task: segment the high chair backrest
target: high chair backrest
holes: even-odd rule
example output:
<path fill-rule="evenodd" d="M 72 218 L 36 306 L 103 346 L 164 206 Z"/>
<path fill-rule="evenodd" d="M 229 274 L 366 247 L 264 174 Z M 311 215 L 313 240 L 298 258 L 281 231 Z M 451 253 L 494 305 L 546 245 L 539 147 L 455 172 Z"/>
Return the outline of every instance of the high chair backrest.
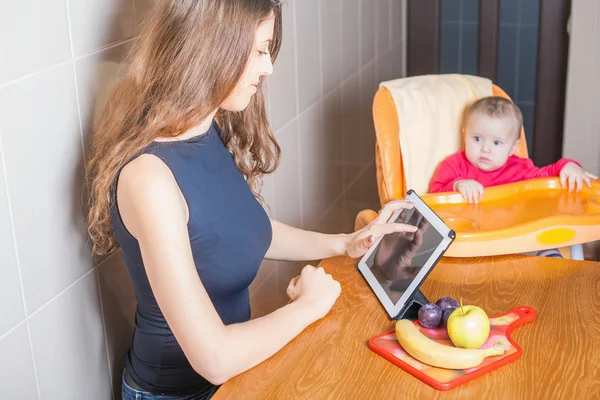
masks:
<path fill-rule="evenodd" d="M 379 198 L 382 205 L 392 200 L 404 198 L 408 189 L 413 189 L 420 194 L 426 193 L 430 179 L 438 165 L 445 157 L 462 149 L 463 144 L 461 128 L 464 121 L 464 113 L 470 104 L 481 97 L 490 96 L 500 96 L 510 100 L 509 96 L 500 88 L 484 78 L 453 74 L 409 77 L 382 83 L 374 98 L 373 113 L 376 136 L 376 163 Z M 520 144 L 515 154 L 521 157 L 528 157 L 526 139 L 522 128 L 520 139 Z"/>

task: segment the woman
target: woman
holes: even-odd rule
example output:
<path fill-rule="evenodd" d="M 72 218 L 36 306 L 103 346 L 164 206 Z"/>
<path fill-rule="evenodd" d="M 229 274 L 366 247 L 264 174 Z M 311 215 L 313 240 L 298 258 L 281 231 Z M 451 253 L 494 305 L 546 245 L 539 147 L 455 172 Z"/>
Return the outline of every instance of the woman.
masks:
<path fill-rule="evenodd" d="M 137 299 L 134 337 L 126 359 L 122 393 L 124 399 L 190 399 L 209 398 L 220 384 L 270 357 L 310 324 L 326 315 L 340 294 L 340 285 L 320 268 L 306 266 L 287 288 L 291 303 L 269 315 L 250 321 L 249 288 L 263 258 L 283 260 L 319 259 L 342 254 L 359 258 L 379 235 L 413 228 L 398 224 L 383 224 L 395 208 L 411 206 L 403 202 L 391 203 L 369 227 L 349 235 L 327 235 L 299 230 L 269 219 L 258 200 L 262 176 L 275 170 L 280 152 L 266 120 L 262 90 L 262 78 L 272 73 L 272 65 L 281 44 L 281 6 L 279 0 L 162 0 L 150 14 L 130 54 L 127 67 L 99 121 L 92 140 L 92 156 L 86 169 L 90 190 L 89 232 L 96 253 L 107 253 L 120 245 Z"/>

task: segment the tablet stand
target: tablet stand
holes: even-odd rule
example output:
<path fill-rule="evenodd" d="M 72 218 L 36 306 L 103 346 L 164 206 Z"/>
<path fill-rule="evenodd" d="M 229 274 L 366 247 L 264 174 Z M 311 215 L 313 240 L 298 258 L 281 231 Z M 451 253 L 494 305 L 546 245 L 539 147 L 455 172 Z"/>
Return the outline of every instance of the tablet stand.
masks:
<path fill-rule="evenodd" d="M 420 290 L 421 289 L 416 289 L 415 291 L 404 307 L 395 318 L 396 320 L 403 319 L 418 320 L 418 312 L 421 306 L 422 306 L 430 302 L 428 300 L 424 295 Z"/>

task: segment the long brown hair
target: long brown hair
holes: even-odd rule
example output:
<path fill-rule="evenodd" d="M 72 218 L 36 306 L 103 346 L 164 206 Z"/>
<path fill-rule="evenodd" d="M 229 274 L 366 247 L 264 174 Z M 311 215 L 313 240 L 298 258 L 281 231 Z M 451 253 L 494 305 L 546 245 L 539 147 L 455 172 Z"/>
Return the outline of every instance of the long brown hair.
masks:
<path fill-rule="evenodd" d="M 111 225 L 110 210 L 114 197 L 114 186 L 120 169 L 132 158 L 157 138 L 174 137 L 201 123 L 227 98 L 241 78 L 255 45 L 255 33 L 260 23 L 271 15 L 275 17 L 274 36 L 269 48 L 273 62 L 280 49 L 282 32 L 280 0 L 160 0 L 146 19 L 128 57 L 125 69 L 94 129 L 91 145 L 91 157 L 86 167 L 86 178 L 89 202 L 88 229 L 95 254 L 106 254 L 118 248 Z M 233 156 L 238 169 L 246 178 L 254 194 L 261 200 L 259 192 L 263 174 L 273 172 L 278 163 L 280 151 L 267 121 L 264 105 L 262 82 L 247 108 L 240 112 L 230 112 L 220 109 L 215 118 L 223 133 L 223 142 Z"/>

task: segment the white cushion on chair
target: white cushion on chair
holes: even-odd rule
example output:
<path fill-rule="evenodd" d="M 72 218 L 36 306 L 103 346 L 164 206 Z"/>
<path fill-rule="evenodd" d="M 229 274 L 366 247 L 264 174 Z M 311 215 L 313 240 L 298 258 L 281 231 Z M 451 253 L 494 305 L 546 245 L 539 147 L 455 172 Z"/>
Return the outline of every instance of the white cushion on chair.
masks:
<path fill-rule="evenodd" d="M 462 137 L 461 130 L 463 117 L 466 107 L 479 98 L 492 95 L 492 83 L 489 79 L 468 75 L 447 74 L 443 75 L 424 75 L 383 82 L 379 85 L 385 87 L 390 91 L 397 109 L 400 129 L 399 136 L 406 188 L 415 190 L 419 194 L 427 193 L 430 181 L 439 163 L 444 159 L 462 148 Z"/>

